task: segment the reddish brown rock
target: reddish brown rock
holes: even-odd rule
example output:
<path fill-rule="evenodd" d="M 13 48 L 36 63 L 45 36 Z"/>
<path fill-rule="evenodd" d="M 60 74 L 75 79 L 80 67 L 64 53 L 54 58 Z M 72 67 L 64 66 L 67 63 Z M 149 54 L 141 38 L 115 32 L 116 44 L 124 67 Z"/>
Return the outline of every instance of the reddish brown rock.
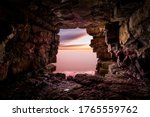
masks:
<path fill-rule="evenodd" d="M 9 62 L 5 62 L 7 63 L 1 63 L 0 66 L 0 80 L 2 80 L 6 79 L 8 72 Z"/>
<path fill-rule="evenodd" d="M 119 41 L 122 44 L 128 44 L 123 46 L 133 47 L 135 45 L 134 49 L 140 48 L 150 44 L 149 40 L 150 36 L 149 34 L 150 30 L 149 11 L 149 0 L 137 0 L 127 0 L 119 1 L 114 0 L 110 2 L 109 0 L 96 1 L 88 0 L 67 0 L 63 1 L 59 0 L 42 0 L 34 1 L 36 0 L 27 1 L 29 0 L 17 1 L 13 1 L 7 0 L 5 3 L 1 2 L 0 7 L 0 27 L 1 31 L 0 34 L 0 45 L 2 45 L 1 43 L 6 40 L 6 37 L 9 36 L 11 27 L 14 27 L 17 33 L 12 41 L 6 44 L 6 49 L 4 46 L 2 50 L 4 52 L 3 57 L 7 58 L 10 64 L 9 67 L 16 73 L 23 72 L 30 67 L 37 70 L 44 67 L 48 64 L 56 61 L 56 55 L 58 51 L 59 39 L 58 33 L 60 28 L 74 28 L 78 27 L 82 28 L 86 28 L 88 33 L 93 36 L 93 40 L 91 42 L 91 47 L 93 47 L 93 51 L 97 53 L 97 58 L 102 60 L 102 62 L 110 59 L 110 55 L 107 51 L 107 46 L 105 42 L 110 45 L 115 44 L 119 47 Z M 26 56 L 29 56 L 28 64 Z M 5 55 L 5 49 L 8 52 Z M 21 62 L 24 62 L 22 66 L 21 67 Z M 135 44 L 131 42 L 135 40 Z M 1 63 L 5 63 L 2 59 Z M 17 5 L 19 7 L 13 7 Z"/>

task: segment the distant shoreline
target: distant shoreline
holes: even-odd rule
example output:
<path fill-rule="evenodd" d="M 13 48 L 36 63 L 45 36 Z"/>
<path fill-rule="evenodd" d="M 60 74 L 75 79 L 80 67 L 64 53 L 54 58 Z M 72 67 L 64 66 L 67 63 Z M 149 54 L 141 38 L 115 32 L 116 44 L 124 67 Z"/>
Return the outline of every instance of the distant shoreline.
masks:
<path fill-rule="evenodd" d="M 78 74 L 84 74 L 95 75 L 95 71 L 56 71 L 53 73 L 63 73 L 67 76 L 74 76 Z"/>

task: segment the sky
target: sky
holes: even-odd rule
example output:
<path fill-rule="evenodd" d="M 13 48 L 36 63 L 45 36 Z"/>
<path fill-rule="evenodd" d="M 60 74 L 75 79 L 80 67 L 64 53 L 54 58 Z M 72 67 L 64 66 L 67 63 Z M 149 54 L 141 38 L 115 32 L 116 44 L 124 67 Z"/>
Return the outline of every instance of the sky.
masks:
<path fill-rule="evenodd" d="M 60 44 L 59 49 L 62 50 L 79 50 L 83 49 L 81 50 L 87 50 L 92 48 L 89 46 L 89 45 L 91 41 L 91 40 L 93 37 L 88 34 L 87 35 L 86 29 L 83 29 L 78 28 L 74 29 L 60 29 L 60 32 L 57 34 L 60 35 Z"/>
<path fill-rule="evenodd" d="M 81 29 L 78 28 L 74 29 L 60 29 L 60 32 L 57 34 L 60 35 L 60 41 L 59 48 L 57 56 L 56 71 L 57 72 L 59 72 L 71 75 L 75 73 L 75 72 L 80 73 L 82 72 L 87 73 L 94 73 L 97 61 L 96 54 L 97 53 L 93 53 L 93 49 L 88 45 L 91 43 L 91 40 L 93 37 L 87 34 L 86 29 Z"/>

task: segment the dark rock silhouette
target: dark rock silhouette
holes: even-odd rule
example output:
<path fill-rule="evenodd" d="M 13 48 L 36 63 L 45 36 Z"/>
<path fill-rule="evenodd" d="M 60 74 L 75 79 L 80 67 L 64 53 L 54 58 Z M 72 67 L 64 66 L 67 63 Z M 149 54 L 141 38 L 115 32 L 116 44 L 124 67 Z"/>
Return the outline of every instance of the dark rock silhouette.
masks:
<path fill-rule="evenodd" d="M 144 84 L 146 83 L 142 80 L 133 79 L 126 76 L 119 77 L 115 75 L 108 75 L 104 78 L 100 76 L 94 76 L 86 74 L 78 74 L 74 77 L 71 78 L 73 79 L 66 79 L 64 78 L 64 74 L 59 73 L 53 74 L 44 74 L 40 74 L 28 75 L 28 77 L 26 76 L 22 76 L 22 80 L 21 78 L 17 78 L 14 80 L 1 81 L 0 84 L 0 99 L 36 99 L 36 100 L 40 99 L 61 100 L 59 99 L 65 100 L 80 99 L 78 100 L 89 99 L 87 100 L 95 99 L 93 100 L 102 99 L 150 99 L 150 91 L 149 84 Z"/>
<path fill-rule="evenodd" d="M 67 0 L 63 1 L 59 0 L 15 0 L 6 0 L 0 2 L 0 88 L 1 91 L 0 96 L 1 99 L 149 99 L 149 93 L 150 63 L 150 13 L 149 0 L 92 0 Z M 79 74 L 74 77 L 66 77 L 65 74 L 60 73 L 56 74 L 51 74 L 57 68 L 51 63 L 56 63 L 56 56 L 58 51 L 59 39 L 58 33 L 61 28 L 67 29 L 77 27 L 82 28 L 86 28 L 88 34 L 93 36 L 90 46 L 92 47 L 97 56 L 98 60 L 96 68 L 96 75 L 94 76 Z M 116 60 L 112 60 L 110 52 L 114 52 L 114 56 L 120 47 L 122 47 L 126 49 L 125 59 L 120 59 L 116 65 Z"/>

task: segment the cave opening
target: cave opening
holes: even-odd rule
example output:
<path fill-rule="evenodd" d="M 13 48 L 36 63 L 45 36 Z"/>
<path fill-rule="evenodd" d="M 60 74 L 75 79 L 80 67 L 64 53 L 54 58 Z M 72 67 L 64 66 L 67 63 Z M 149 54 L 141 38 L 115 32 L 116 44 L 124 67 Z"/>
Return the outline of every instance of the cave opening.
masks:
<path fill-rule="evenodd" d="M 18 0 L 6 0 L 0 2 L 0 73 L 0 99 L 43 99 L 47 100 L 52 99 L 66 99 L 73 99 L 77 100 L 84 99 L 112 99 L 150 99 L 150 18 L 150 0 L 94 0 L 22 0 L 21 2 Z M 83 36 L 82 29 L 87 34 L 92 36 L 89 40 Z M 82 43 L 82 39 L 88 41 L 88 43 Z M 71 32 L 68 30 L 81 30 L 77 31 Z M 120 57 L 120 52 L 125 57 Z M 61 33 L 65 35 L 63 40 Z M 88 49 L 86 44 L 90 45 Z M 89 74 L 82 74 L 86 72 Z M 88 75 L 93 73 L 95 75 Z M 57 66 L 53 65 L 54 62 Z M 77 68 L 73 67 L 74 64 Z M 81 32 L 78 34 L 75 32 Z"/>
<path fill-rule="evenodd" d="M 59 45 L 57 57 L 56 67 L 56 71 L 54 72 L 65 73 L 66 75 L 70 75 L 73 76 L 76 74 L 82 73 L 91 74 L 95 74 L 95 70 L 97 61 L 96 53 L 94 53 L 92 48 L 90 47 L 91 41 L 94 38 L 88 34 L 86 29 L 76 28 L 72 29 L 60 29 L 59 34 L 58 32 L 60 42 Z"/>

